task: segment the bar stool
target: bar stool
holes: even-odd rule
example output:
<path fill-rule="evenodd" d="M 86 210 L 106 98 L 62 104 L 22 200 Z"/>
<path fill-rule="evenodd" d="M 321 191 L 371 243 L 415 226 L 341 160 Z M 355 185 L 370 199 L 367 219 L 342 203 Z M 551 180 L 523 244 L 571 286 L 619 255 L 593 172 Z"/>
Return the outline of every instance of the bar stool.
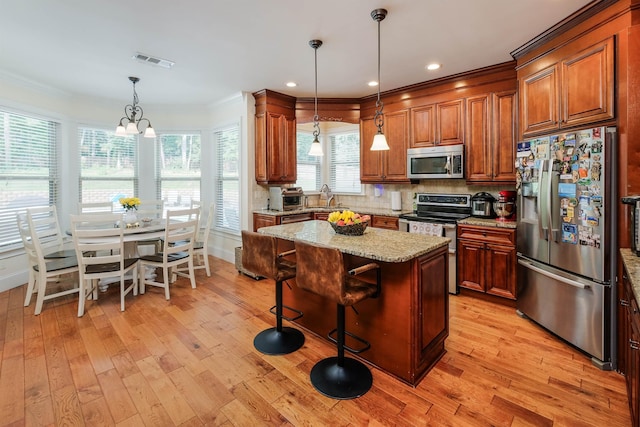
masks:
<path fill-rule="evenodd" d="M 304 345 L 305 338 L 301 331 L 294 328 L 282 326 L 282 319 L 292 321 L 302 317 L 302 312 L 282 304 L 282 285 L 283 281 L 294 278 L 296 274 L 296 264 L 283 257 L 292 254 L 294 250 L 278 254 L 276 238 L 254 232 L 242 230 L 242 264 L 247 270 L 264 277 L 275 280 L 276 304 L 269 310 L 276 315 L 276 327 L 267 329 L 259 333 L 254 340 L 254 347 L 262 353 L 270 355 L 279 355 L 291 353 Z M 297 314 L 294 318 L 283 315 L 283 307 Z"/>
<path fill-rule="evenodd" d="M 381 280 L 381 273 L 379 265 L 375 263 L 369 263 L 346 272 L 342 253 L 336 249 L 295 240 L 297 267 L 296 282 L 298 287 L 324 297 L 337 303 L 337 328 L 329 333 L 328 338 L 337 344 L 338 356 L 324 359 L 315 364 L 310 373 L 311 383 L 323 395 L 337 399 L 351 399 L 362 396 L 371 388 L 373 379 L 370 370 L 361 361 L 343 356 L 345 349 L 353 353 L 360 353 L 370 348 L 370 344 L 365 340 L 345 331 L 345 307 L 353 305 L 367 298 L 375 298 L 380 294 Z M 377 271 L 376 284 L 368 283 L 352 276 L 374 269 Z M 355 349 L 345 345 L 345 334 L 363 344 L 363 348 Z M 336 338 L 331 337 L 336 332 Z"/>

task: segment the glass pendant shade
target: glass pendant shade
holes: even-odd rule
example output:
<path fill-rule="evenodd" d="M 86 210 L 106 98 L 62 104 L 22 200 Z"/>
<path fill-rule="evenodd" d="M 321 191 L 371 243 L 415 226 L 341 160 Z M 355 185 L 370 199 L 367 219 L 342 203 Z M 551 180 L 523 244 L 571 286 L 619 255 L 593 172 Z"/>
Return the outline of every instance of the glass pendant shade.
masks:
<path fill-rule="evenodd" d="M 318 139 L 317 138 L 312 142 L 308 155 L 311 156 L 323 156 L 323 152 L 322 147 Z"/>
<path fill-rule="evenodd" d="M 121 124 L 119 124 L 116 129 L 115 135 L 118 136 L 126 136 L 126 131 L 125 127 Z"/>
<path fill-rule="evenodd" d="M 138 134 L 138 129 L 135 123 L 133 122 L 129 122 L 126 127 L 126 134 L 130 134 L 128 135 L 134 134 Z"/>
<path fill-rule="evenodd" d="M 149 125 L 146 129 L 144 133 L 143 137 L 148 138 L 155 138 L 156 136 L 155 130 Z"/>
<path fill-rule="evenodd" d="M 389 150 L 390 148 L 387 142 L 386 138 L 384 134 L 380 132 L 379 132 L 374 136 L 372 145 L 370 149 L 372 151 L 382 151 Z"/>

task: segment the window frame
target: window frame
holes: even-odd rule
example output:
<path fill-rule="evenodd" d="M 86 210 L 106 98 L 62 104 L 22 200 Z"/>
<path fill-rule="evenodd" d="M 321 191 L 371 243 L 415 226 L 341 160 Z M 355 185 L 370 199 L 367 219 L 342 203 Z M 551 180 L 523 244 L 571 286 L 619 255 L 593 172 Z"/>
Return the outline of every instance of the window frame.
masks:
<path fill-rule="evenodd" d="M 155 170 L 154 174 L 155 184 L 155 191 L 159 199 L 164 199 L 162 185 L 163 182 L 198 182 L 198 194 L 190 197 L 190 201 L 194 200 L 201 201 L 202 195 L 202 161 L 203 157 L 202 148 L 202 135 L 200 131 L 176 131 L 172 132 L 159 132 L 155 139 Z M 161 164 L 161 152 L 162 138 L 166 136 L 197 136 L 199 140 L 200 150 L 200 155 L 198 159 L 199 166 L 197 177 L 167 177 L 163 178 Z M 168 199 L 165 202 L 165 211 L 168 206 L 175 206 L 172 208 L 187 208 L 191 206 L 191 203 L 187 204 L 182 203 L 179 205 L 170 205 L 172 201 Z"/>

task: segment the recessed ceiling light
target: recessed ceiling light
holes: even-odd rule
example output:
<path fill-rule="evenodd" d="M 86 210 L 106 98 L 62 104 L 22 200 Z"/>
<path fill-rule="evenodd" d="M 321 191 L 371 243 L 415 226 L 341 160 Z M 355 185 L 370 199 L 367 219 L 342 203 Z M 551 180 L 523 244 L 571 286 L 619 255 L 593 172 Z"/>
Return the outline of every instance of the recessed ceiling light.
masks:
<path fill-rule="evenodd" d="M 425 67 L 426 69 L 431 71 L 436 70 L 440 68 L 441 68 L 441 64 L 436 63 L 433 63 L 429 64 Z"/>
<path fill-rule="evenodd" d="M 286 85 L 288 87 L 296 87 L 297 85 L 297 83 L 293 82 L 287 82 Z"/>
<path fill-rule="evenodd" d="M 376 81 L 370 81 L 368 84 L 368 86 L 373 87 L 378 86 L 378 82 Z"/>

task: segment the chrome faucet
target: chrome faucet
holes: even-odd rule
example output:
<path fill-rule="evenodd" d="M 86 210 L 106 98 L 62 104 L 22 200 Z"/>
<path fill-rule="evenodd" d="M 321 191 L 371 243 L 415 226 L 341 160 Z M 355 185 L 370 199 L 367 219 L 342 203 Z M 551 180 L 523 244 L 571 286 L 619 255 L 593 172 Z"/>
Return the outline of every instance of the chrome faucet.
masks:
<path fill-rule="evenodd" d="M 331 192 L 330 188 L 327 184 L 323 184 L 323 185 L 320 190 L 320 197 L 321 199 L 325 199 L 327 200 L 326 205 L 326 207 L 330 207 L 330 204 L 334 197 Z"/>

